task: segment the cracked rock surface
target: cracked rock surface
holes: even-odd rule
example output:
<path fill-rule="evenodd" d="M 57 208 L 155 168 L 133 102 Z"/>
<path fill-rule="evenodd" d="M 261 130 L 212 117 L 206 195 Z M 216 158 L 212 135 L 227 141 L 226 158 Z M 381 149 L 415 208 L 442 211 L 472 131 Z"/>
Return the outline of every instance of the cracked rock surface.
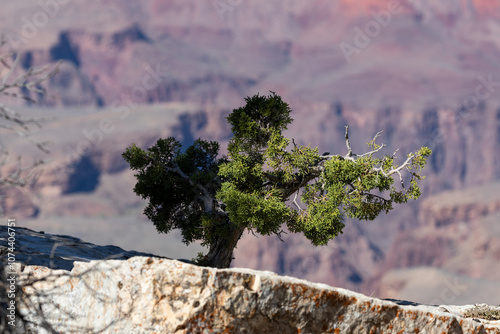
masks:
<path fill-rule="evenodd" d="M 42 265 L 17 265 L 20 281 L 36 278 L 51 277 L 36 284 L 36 297 L 32 288 L 25 290 L 36 305 L 40 303 L 47 319 L 61 333 L 302 333 L 500 333 L 500 321 L 490 321 L 464 318 L 463 314 L 474 305 L 458 306 L 443 305 L 431 306 L 406 301 L 377 299 L 347 290 L 288 277 L 279 276 L 271 272 L 237 268 L 229 269 L 215 269 L 196 266 L 179 261 L 148 256 L 136 256 L 126 259 L 96 260 L 82 253 L 79 257 L 91 262 L 74 261 L 71 270 L 50 269 Z M 60 257 L 76 256 L 82 251 L 82 247 L 91 245 L 73 237 L 73 251 Z M 23 242 L 28 246 L 30 241 L 39 242 L 40 234 L 48 239 L 57 237 L 31 231 L 24 236 Z M 39 247 L 38 259 L 50 258 L 49 247 Z M 36 333 L 44 333 L 44 329 L 36 328 Z M 36 322 L 36 315 L 29 314 Z M 64 235 L 56 238 L 71 238 Z"/>

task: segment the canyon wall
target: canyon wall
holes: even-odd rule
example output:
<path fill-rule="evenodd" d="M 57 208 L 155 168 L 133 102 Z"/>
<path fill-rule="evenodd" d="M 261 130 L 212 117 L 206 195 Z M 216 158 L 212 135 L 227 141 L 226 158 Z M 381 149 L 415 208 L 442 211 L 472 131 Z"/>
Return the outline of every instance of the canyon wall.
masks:
<path fill-rule="evenodd" d="M 145 148 L 158 138 L 174 135 L 186 145 L 199 137 L 227 143 L 230 133 L 224 118 L 232 109 L 243 105 L 245 96 L 274 90 L 292 105 L 294 122 L 286 134 L 305 145 L 318 146 L 321 151 L 344 154 L 346 150 L 343 138 L 344 125 L 349 124 L 354 151 L 363 152 L 374 134 L 383 129 L 382 141 L 390 154 L 399 148 L 399 158 L 425 144 L 433 150 L 423 185 L 423 198 L 453 189 L 459 199 L 467 188 L 496 182 L 499 176 L 500 106 L 498 59 L 500 55 L 499 5 L 490 1 L 402 1 L 395 11 L 389 1 L 263 1 L 241 2 L 222 11 L 211 2 L 190 3 L 179 1 L 145 1 L 139 6 L 113 0 L 91 6 L 80 0 L 48 6 L 38 3 L 12 2 L 1 7 L 0 28 L 7 43 L 2 50 L 23 50 L 22 68 L 60 62 L 60 73 L 47 83 L 49 96 L 34 96 L 39 105 L 21 106 L 17 100 L 6 100 L 27 114 L 56 116 L 55 120 L 34 131 L 33 137 L 54 142 L 49 156 L 41 154 L 15 136 L 2 134 L 2 143 L 14 153 L 22 152 L 26 162 L 37 156 L 48 160 L 36 184 L 27 190 L 12 190 L 2 201 L 7 213 L 35 226 L 55 226 L 90 235 L 105 234 L 117 217 L 136 220 L 141 227 L 148 223 L 140 213 L 144 204 L 133 192 L 134 179 L 120 155 L 133 142 Z M 315 248 L 299 235 L 287 235 L 283 244 L 277 238 L 244 236 L 236 252 L 235 266 L 263 269 L 357 290 L 370 295 L 375 291 L 395 297 L 426 288 L 416 283 L 415 273 L 435 275 L 440 282 L 435 291 L 445 291 L 447 279 L 461 278 L 460 298 L 468 302 L 476 297 L 475 284 L 483 278 L 489 287 L 499 279 L 490 270 L 496 259 L 496 240 L 485 239 L 493 227 L 496 204 L 459 203 L 437 210 L 430 205 L 436 198 L 410 204 L 372 222 L 348 221 L 345 233 L 323 248 Z M 485 254 L 465 269 L 458 259 Z M 162 247 L 162 241 L 141 242 L 151 252 Z M 110 244 L 128 239 L 110 231 Z M 90 231 L 81 220 L 93 222 L 102 232 Z M 472 197 L 482 197 L 483 188 L 472 188 Z M 363 38 L 367 31 L 379 23 L 379 31 Z M 140 243 L 131 241 L 121 247 L 135 248 Z M 477 242 L 467 236 L 471 233 L 482 237 Z M 346 52 L 346 45 L 354 47 L 355 53 Z"/>

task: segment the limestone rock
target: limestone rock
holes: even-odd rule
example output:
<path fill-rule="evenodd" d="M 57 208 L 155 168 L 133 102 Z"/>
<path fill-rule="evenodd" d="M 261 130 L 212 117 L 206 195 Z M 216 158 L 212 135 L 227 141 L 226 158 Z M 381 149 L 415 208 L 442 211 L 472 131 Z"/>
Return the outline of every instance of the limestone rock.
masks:
<path fill-rule="evenodd" d="M 405 301 L 376 299 L 347 290 L 289 277 L 283 277 L 271 272 L 237 268 L 231 269 L 215 269 L 196 266 L 175 260 L 146 256 L 137 256 L 122 260 L 91 260 L 105 255 L 110 246 L 94 249 L 101 250 L 90 254 L 83 251 L 90 245 L 78 239 L 65 236 L 44 235 L 47 240 L 72 240 L 72 247 L 67 247 L 67 252 L 58 254 L 59 258 L 76 257 L 88 262 L 74 261 L 72 270 L 50 269 L 44 266 L 17 264 L 19 283 L 35 279 L 42 280 L 23 290 L 35 306 L 41 304 L 46 319 L 57 331 L 68 333 L 294 333 L 500 333 L 500 321 L 491 321 L 467 319 L 461 315 L 473 306 L 429 306 Z M 40 233 L 18 229 L 18 240 L 27 245 L 38 243 L 38 260 L 51 257 L 50 247 L 38 239 Z M 39 320 L 32 309 L 24 308 L 26 316 L 35 322 Z M 42 328 L 33 328 L 33 333 L 47 333 Z M 65 263 L 60 262 L 60 267 L 68 267 Z M 0 237 L 5 238 L 4 227 Z"/>
<path fill-rule="evenodd" d="M 87 330 L 109 333 L 341 333 L 500 333 L 500 322 L 475 321 L 460 316 L 467 307 L 441 306 L 428 306 L 407 302 L 382 300 L 365 296 L 351 291 L 288 277 L 281 277 L 273 273 L 242 269 L 232 269 L 220 270 L 196 266 L 173 260 L 144 257 L 135 257 L 125 261 L 119 260 L 76 262 L 70 275 L 60 277 L 53 282 L 41 284 L 37 288 L 48 293 L 37 300 L 42 302 L 49 321 L 59 330 L 65 333 L 74 332 L 83 333 Z M 38 266 L 23 267 L 23 274 L 33 274 L 36 278 L 53 273 L 63 273 Z"/>

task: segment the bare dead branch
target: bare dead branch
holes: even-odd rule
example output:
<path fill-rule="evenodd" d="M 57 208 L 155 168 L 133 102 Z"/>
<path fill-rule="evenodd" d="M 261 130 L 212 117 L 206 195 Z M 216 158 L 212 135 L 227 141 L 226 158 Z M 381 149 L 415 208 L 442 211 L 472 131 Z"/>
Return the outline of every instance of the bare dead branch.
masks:
<path fill-rule="evenodd" d="M 348 151 L 348 152 L 345 157 L 347 159 L 351 158 L 353 156 L 352 149 L 350 143 L 348 132 L 349 127 L 347 124 L 345 127 L 345 138 L 346 144 Z"/>
<path fill-rule="evenodd" d="M 401 174 L 401 170 L 406 169 L 404 168 L 408 169 L 408 167 L 411 163 L 413 159 L 416 156 L 412 153 L 410 153 L 407 158 L 405 162 L 402 165 L 392 169 L 388 171 L 387 172 L 383 170 L 382 166 L 373 168 L 373 171 L 380 173 L 386 177 L 390 176 L 394 174 L 398 174 L 400 179 L 400 182 L 404 190 L 404 188 L 405 188 L 403 179 Z"/>
<path fill-rule="evenodd" d="M 20 59 L 20 55 L 18 54 L 15 58 L 15 60 L 12 66 L 8 67 L 9 71 L 8 72 L 5 76 L 2 81 L 2 85 L 0 87 L 0 92 L 1 92 L 11 87 L 7 83 L 8 79 L 9 79 L 13 72 L 16 68 L 19 63 Z"/>
<path fill-rule="evenodd" d="M 281 242 L 285 242 L 284 241 L 281 236 L 283 233 L 286 234 L 288 233 L 286 232 L 285 231 L 281 229 L 281 230 L 275 233 L 278 237 Z"/>
<path fill-rule="evenodd" d="M 367 156 L 371 156 L 375 153 L 379 152 L 381 150 L 385 147 L 387 146 L 384 144 L 381 145 L 381 146 L 376 149 L 370 151 L 360 155 L 357 155 L 358 158 L 361 158 Z"/>
<path fill-rule="evenodd" d="M 303 210 L 299 204 L 298 205 L 297 198 L 299 194 L 299 192 L 298 190 L 295 194 L 295 196 L 293 200 L 293 204 L 296 206 L 299 211 L 299 212 L 303 211 Z"/>
<path fill-rule="evenodd" d="M 45 89 L 39 86 L 42 82 L 46 81 L 55 75 L 58 71 L 58 64 L 51 68 L 47 65 L 37 68 L 31 68 L 24 71 L 19 67 L 22 56 L 20 53 L 9 52 L 0 56 L 0 64 L 8 70 L 0 82 L 0 97 L 5 96 L 19 98 L 31 102 L 37 102 L 29 95 L 33 93 L 38 94 L 46 94 Z M 49 154 L 48 142 L 41 142 L 36 140 L 31 137 L 31 131 L 32 127 L 41 128 L 42 124 L 52 119 L 47 117 L 27 117 L 0 101 L 0 128 L 8 130 L 30 143 L 44 153 Z M 31 184 L 35 179 L 35 169 L 44 163 L 42 160 L 35 161 L 27 167 L 22 167 L 19 158 L 16 169 L 9 174 L 0 178 L 0 187 L 3 193 L 8 189 L 15 187 L 25 187 Z M 0 143 L 0 157 L 1 155 L 0 167 L 6 168 L 8 161 L 8 152 Z M 0 47 L 5 44 L 5 41 L 0 41 Z"/>

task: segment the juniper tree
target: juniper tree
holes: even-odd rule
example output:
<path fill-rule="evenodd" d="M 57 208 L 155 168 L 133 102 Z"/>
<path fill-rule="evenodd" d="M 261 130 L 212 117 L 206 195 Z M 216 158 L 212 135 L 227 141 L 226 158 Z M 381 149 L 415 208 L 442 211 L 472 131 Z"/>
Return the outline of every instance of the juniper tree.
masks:
<path fill-rule="evenodd" d="M 230 266 L 234 250 L 245 229 L 255 234 L 280 236 L 284 224 L 290 232 L 302 233 L 315 245 L 324 245 L 343 231 L 345 217 L 371 221 L 383 212 L 389 212 L 395 203 L 405 203 L 420 196 L 418 181 L 424 178 L 420 173 L 431 153 L 430 148 L 422 147 L 417 153 L 410 153 L 401 165 L 395 165 L 395 154 L 376 157 L 385 145 L 375 144 L 380 132 L 369 144 L 369 151 L 359 155 L 352 153 L 347 126 L 345 131 L 346 155 L 319 154 L 318 148 L 296 144 L 294 140 L 284 136 L 283 132 L 292 121 L 290 106 L 272 91 L 269 96 L 256 95 L 245 99 L 246 105 L 233 111 L 227 118 L 233 134 L 228 146 L 228 156 L 219 157 L 219 143 L 199 139 L 182 152 L 180 142 L 174 138 L 159 139 L 153 147 L 144 150 L 132 144 L 122 155 L 137 174 L 134 192 L 149 201 L 144 213 L 155 225 L 159 232 L 166 233 L 174 229 L 180 229 L 185 244 L 198 240 L 210 249 L 207 255 L 200 254 L 196 263 L 224 269 Z"/>

